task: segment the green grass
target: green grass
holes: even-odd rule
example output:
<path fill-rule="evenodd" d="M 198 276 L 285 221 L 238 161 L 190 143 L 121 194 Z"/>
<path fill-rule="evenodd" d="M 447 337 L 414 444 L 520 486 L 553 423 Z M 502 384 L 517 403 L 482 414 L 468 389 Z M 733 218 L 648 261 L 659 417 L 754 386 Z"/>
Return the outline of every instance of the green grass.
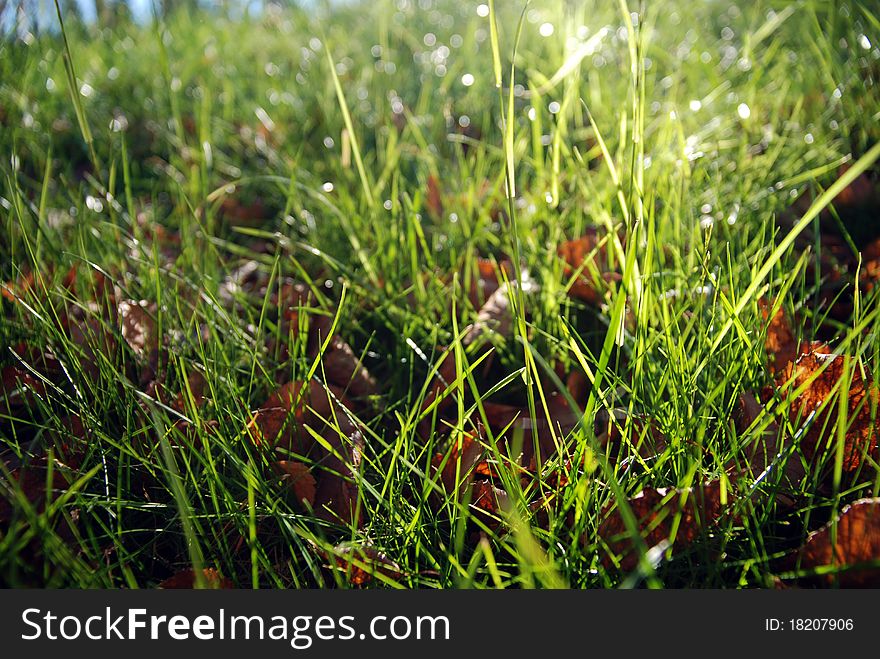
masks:
<path fill-rule="evenodd" d="M 476 3 L 383 1 L 329 11 L 288 10 L 239 19 L 179 12 L 154 25 L 84 26 L 68 18 L 64 32 L 0 40 L 0 281 L 41 280 L 20 302 L 1 299 L 0 365 L 29 373 L 42 391 L 13 406 L 14 386 L 0 390 L 0 492 L 11 511 L 0 527 L 0 584 L 16 586 L 150 587 L 183 568 L 213 567 L 240 587 L 346 587 L 346 574 L 325 568 L 342 543 L 374 547 L 396 563 L 403 577 L 377 573 L 372 585 L 418 587 L 766 587 L 787 573 L 783 557 L 850 500 L 879 495 L 880 469 L 870 457 L 854 477 L 840 476 L 838 442 L 821 459 L 839 463 L 830 487 L 813 467 L 800 484 L 794 511 L 778 505 L 781 469 L 731 480 L 723 475 L 763 433 L 761 424 L 739 433 L 734 422 L 739 395 L 771 385 L 759 299 L 778 300 L 804 338 L 826 338 L 837 351 L 856 357 L 850 369 L 880 370 L 877 290 L 863 292 L 847 319 L 829 317 L 812 273 L 823 245 L 817 217 L 848 181 L 838 182 L 840 164 L 855 164 L 848 177 L 875 166 L 880 120 L 880 9 L 875 3 L 681 2 L 490 3 L 492 14 L 478 17 Z M 271 466 L 280 456 L 248 440 L 251 416 L 284 381 L 326 378 L 324 359 L 296 332 L 282 329 L 278 299 L 291 279 L 306 284 L 314 297 L 297 322 L 332 324 L 380 385 L 356 404 L 364 447 L 356 484 L 363 525 L 328 520 L 299 505 Z M 485 435 L 484 442 L 510 504 L 494 520 L 474 512 L 466 493 L 441 488 L 430 461 L 488 418 L 484 402 L 511 402 L 527 417 L 547 416 L 551 395 L 574 370 L 591 382 L 586 400 L 567 399 L 583 420 L 570 432 L 552 432 L 558 450 L 526 471 Z M 632 574 L 606 567 L 599 526 L 616 500 L 631 534 L 638 524 L 624 501 L 646 487 L 687 487 L 721 477 L 735 513 L 685 547 L 660 555 L 641 542 L 639 568 Z M 619 273 L 598 307 L 573 299 L 557 247 L 597 226 L 606 238 L 597 266 Z M 469 343 L 463 339 L 479 311 L 467 296 L 477 276 L 477 257 L 491 258 L 509 283 L 512 331 Z M 147 368 L 107 309 L 114 287 L 116 299 L 144 300 L 161 347 L 158 369 L 171 397 L 151 388 Z M 647 418 L 666 437 L 666 449 L 647 462 L 627 443 L 619 460 L 597 447 L 594 419 L 618 408 L 624 437 Z M 445 346 L 458 368 L 442 395 L 452 403 L 423 412 Z M 334 417 L 314 434 L 336 449 L 348 445 L 350 421 Z M 775 400 L 762 421 L 792 436 L 784 400 Z M 880 232 L 876 215 L 848 228 L 856 248 Z M 49 378 L 20 345 L 50 351 L 61 365 Z M 42 480 L 25 493 L 9 472 L 24 463 Z M 260 285 L 231 286 L 241 266 L 253 267 Z M 206 380 L 204 406 L 186 384 L 194 372 Z M 784 224 L 796 199 L 807 192 L 815 199 Z M 86 338 L 71 333 L 64 314 L 78 318 Z M 502 433 L 512 445 L 530 440 L 511 428 Z M 430 181 L 439 182 L 442 213 L 432 200 Z M 79 439 L 69 430 L 72 416 L 83 422 Z M 843 421 L 828 436 L 846 436 Z M 802 460 L 796 443 L 786 459 Z"/>

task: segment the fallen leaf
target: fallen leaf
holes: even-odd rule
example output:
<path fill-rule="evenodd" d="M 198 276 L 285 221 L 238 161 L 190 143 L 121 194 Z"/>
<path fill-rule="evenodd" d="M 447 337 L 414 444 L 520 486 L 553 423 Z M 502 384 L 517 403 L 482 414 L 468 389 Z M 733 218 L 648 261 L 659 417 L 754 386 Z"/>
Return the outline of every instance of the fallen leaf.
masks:
<path fill-rule="evenodd" d="M 444 206 L 439 182 L 437 176 L 433 174 L 428 176 L 425 200 L 425 206 L 431 217 L 437 220 L 442 220 L 444 215 Z"/>
<path fill-rule="evenodd" d="M 70 483 L 73 470 L 53 459 L 52 479 L 51 483 L 47 482 L 49 458 L 46 454 L 31 459 L 27 464 L 13 463 L 4 463 L 4 469 L 0 471 L 0 523 L 7 526 L 15 511 L 20 509 L 17 502 L 18 495 L 23 496 L 38 513 L 42 513 L 45 509 L 47 501 L 57 498 L 56 491 L 63 491 Z"/>
<path fill-rule="evenodd" d="M 606 457 L 610 465 L 620 464 L 623 468 L 627 468 L 638 459 L 646 460 L 656 458 L 667 449 L 667 439 L 650 418 L 629 418 L 628 410 L 623 409 L 601 410 L 597 413 L 594 424 L 597 440 L 600 446 L 606 449 Z"/>
<path fill-rule="evenodd" d="M 472 490 L 470 506 L 471 508 L 486 514 L 490 516 L 497 517 L 503 510 L 508 509 L 510 504 L 509 497 L 506 491 L 493 485 L 490 481 L 479 480 L 472 483 Z"/>
<path fill-rule="evenodd" d="M 325 555 L 335 568 L 345 573 L 350 584 L 358 587 L 363 586 L 375 580 L 376 575 L 381 575 L 391 580 L 398 581 L 402 578 L 403 573 L 399 565 L 374 547 L 350 544 L 344 544 L 333 547 L 332 554 L 326 552 Z"/>
<path fill-rule="evenodd" d="M 141 368 L 140 379 L 142 384 L 149 382 L 156 376 L 159 364 L 159 349 L 160 339 L 156 321 L 157 305 L 146 301 L 122 300 L 117 304 L 117 312 L 122 336 L 137 358 Z"/>
<path fill-rule="evenodd" d="M 44 382 L 22 366 L 15 364 L 5 366 L 0 369 L 0 414 L 10 414 L 12 410 L 27 406 L 35 406 L 37 397 L 45 397 L 46 389 Z"/>
<path fill-rule="evenodd" d="M 838 395 L 846 395 L 847 422 L 843 452 L 843 470 L 851 473 L 861 465 L 865 454 L 877 458 L 877 425 L 874 420 L 877 413 L 878 391 L 876 384 L 869 378 L 863 378 L 857 363 L 847 356 L 812 350 L 793 363 L 789 363 L 780 379 L 785 385 L 784 391 L 794 391 L 806 387 L 792 402 L 789 411 L 790 422 L 796 429 L 808 423 L 806 431 L 798 438 L 800 449 L 808 461 L 825 454 L 828 449 L 833 450 L 836 442 L 836 427 L 839 415 Z M 847 371 L 851 378 L 848 390 L 834 395 Z"/>
<path fill-rule="evenodd" d="M 311 474 L 308 466 L 301 462 L 283 460 L 275 463 L 276 467 L 284 474 L 284 479 L 286 483 L 292 490 L 298 502 L 305 501 L 309 507 L 314 505 L 316 494 L 316 481 L 313 475 Z"/>
<path fill-rule="evenodd" d="M 187 569 L 176 573 L 158 584 L 158 588 L 165 589 L 194 589 L 196 586 L 196 572 L 192 569 Z M 203 568 L 202 573 L 205 584 L 208 588 L 217 589 L 234 589 L 234 584 L 230 579 L 222 577 L 216 569 L 212 568 Z"/>
<path fill-rule="evenodd" d="M 476 258 L 476 271 L 473 276 L 469 293 L 469 299 L 474 308 L 479 309 L 499 287 L 503 281 L 499 273 L 505 273 L 506 279 L 511 281 L 515 276 L 512 262 L 506 258 L 498 262 L 497 267 L 494 259 Z"/>
<path fill-rule="evenodd" d="M 364 440 L 358 424 L 341 390 L 330 385 L 326 388 L 313 379 L 306 386 L 300 381 L 289 382 L 272 394 L 254 415 L 247 429 L 251 440 L 258 446 L 270 447 L 309 459 L 314 466 L 312 472 L 316 482 L 314 505 L 316 513 L 325 519 L 346 524 L 352 521 L 359 525 L 363 519 L 358 503 L 359 493 L 358 480 Z M 315 439 L 313 432 L 322 437 L 329 446 L 330 450 Z"/>
<path fill-rule="evenodd" d="M 540 404 L 533 419 L 527 409 L 502 403 L 484 402 L 483 406 L 488 424 L 497 437 L 504 438 L 509 456 L 528 470 L 537 471 L 540 465 L 551 459 L 557 453 L 557 442 L 562 440 L 581 423 L 582 411 L 572 410 L 563 395 L 553 392 L 548 398 L 546 412 Z"/>
<path fill-rule="evenodd" d="M 434 470 L 440 474 L 440 480 L 446 491 L 451 494 L 458 486 L 461 495 L 464 492 L 472 476 L 471 471 L 481 463 L 486 450 L 480 442 L 479 438 L 470 433 L 460 433 L 450 443 L 448 454 L 436 453 L 431 463 Z"/>
<path fill-rule="evenodd" d="M 761 434 L 753 438 L 742 450 L 742 460 L 732 462 L 728 465 L 727 473 L 732 476 L 744 472 L 744 467 L 749 477 L 754 478 L 764 477 L 770 469 L 782 470 L 783 474 L 775 494 L 777 502 L 785 508 L 791 508 L 795 505 L 797 497 L 802 495 L 801 483 L 806 475 L 806 471 L 799 456 L 795 454 L 787 454 L 787 446 L 786 437 L 780 433 L 779 425 L 774 419 L 767 422 Z M 744 435 L 766 414 L 765 407 L 753 392 L 745 392 L 740 395 L 734 417 L 735 426 L 739 435 Z"/>
<path fill-rule="evenodd" d="M 714 481 L 700 487 L 683 489 L 651 488 L 643 490 L 627 501 L 637 521 L 644 543 L 649 549 L 669 543 L 672 550 L 681 551 L 719 521 L 724 513 L 719 481 Z M 610 504 L 603 513 L 603 520 L 599 527 L 598 534 L 607 545 L 608 551 L 601 559 L 606 568 L 612 568 L 619 559 L 619 567 L 626 572 L 634 571 L 639 562 L 639 557 L 620 510 L 615 504 Z M 673 538 L 672 533 L 677 518 L 678 522 Z"/>
<path fill-rule="evenodd" d="M 565 263 L 564 275 L 569 279 L 578 273 L 569 290 L 569 295 L 595 306 L 600 305 L 603 301 L 608 282 L 618 281 L 622 278 L 619 273 L 609 270 L 607 263 L 607 252 L 604 239 L 595 228 L 589 228 L 585 234 L 579 238 L 562 243 L 556 251 Z"/>
<path fill-rule="evenodd" d="M 206 402 L 205 390 L 207 386 L 207 382 L 203 374 L 195 370 L 191 370 L 187 377 L 187 388 L 182 389 L 172 403 L 172 408 L 181 413 L 185 411 L 187 406 L 186 404 L 190 397 L 190 393 L 192 402 L 196 409 L 200 409 Z"/>
<path fill-rule="evenodd" d="M 259 198 L 255 198 L 251 201 L 247 202 L 243 202 L 234 197 L 225 196 L 220 205 L 219 213 L 224 219 L 234 223 L 247 224 L 252 224 L 267 217 L 268 211 L 263 201 Z"/>
<path fill-rule="evenodd" d="M 800 344 L 795 338 L 782 308 L 779 308 L 767 325 L 767 335 L 765 341 L 765 349 L 769 358 L 769 367 L 772 374 L 785 369 L 788 364 L 796 360 L 800 353 Z M 771 308 L 768 302 L 763 299 L 759 301 L 759 306 L 762 316 L 766 321 L 769 317 Z"/>
<path fill-rule="evenodd" d="M 375 379 L 363 365 L 362 361 L 357 357 L 351 347 L 338 335 L 333 337 L 327 349 L 322 356 L 321 362 L 328 382 L 341 388 L 345 393 L 357 398 L 363 398 L 379 394 L 379 388 Z"/>
<path fill-rule="evenodd" d="M 835 523 L 831 522 L 809 535 L 804 544 L 795 554 L 793 560 L 795 567 L 809 570 L 826 567 L 835 567 L 833 573 L 816 575 L 815 579 L 828 586 L 836 584 L 842 587 L 880 587 L 880 498 L 866 498 L 854 502 L 843 509 Z"/>
<path fill-rule="evenodd" d="M 433 430 L 431 414 L 425 414 L 430 410 L 439 416 L 455 402 L 452 396 L 444 394 L 447 390 L 456 380 L 457 373 L 454 355 L 454 351 L 443 347 L 437 347 L 441 354 L 437 368 L 437 371 L 430 384 L 419 412 L 426 415 L 418 424 L 418 433 L 426 441 Z"/>

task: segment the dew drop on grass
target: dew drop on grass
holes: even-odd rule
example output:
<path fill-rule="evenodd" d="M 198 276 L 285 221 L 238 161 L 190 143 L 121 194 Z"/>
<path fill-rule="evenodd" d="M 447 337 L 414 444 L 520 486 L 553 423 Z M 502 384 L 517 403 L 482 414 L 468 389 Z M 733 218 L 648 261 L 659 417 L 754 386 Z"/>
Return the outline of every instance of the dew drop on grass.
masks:
<path fill-rule="evenodd" d="M 111 120 L 109 128 L 113 132 L 121 132 L 127 129 L 128 125 L 128 119 L 123 115 L 117 115 Z"/>
<path fill-rule="evenodd" d="M 744 120 L 749 118 L 751 113 L 750 107 L 745 103 L 740 103 L 737 108 L 737 113 L 740 118 Z"/>
<path fill-rule="evenodd" d="M 469 87 L 473 85 L 475 81 L 475 77 L 470 73 L 466 73 L 462 75 L 461 80 L 462 84 L 466 87 Z"/>
<path fill-rule="evenodd" d="M 326 181 L 322 186 L 323 191 L 329 193 L 333 191 L 334 190 L 334 186 L 332 182 Z"/>
<path fill-rule="evenodd" d="M 730 213 L 727 218 L 727 223 L 730 225 L 734 225 L 737 221 L 740 208 L 739 203 L 735 203 Z"/>
<path fill-rule="evenodd" d="M 487 17 L 489 14 L 489 8 L 487 4 L 481 4 L 477 6 L 476 12 L 478 16 L 483 17 Z"/>
<path fill-rule="evenodd" d="M 552 23 L 546 22 L 540 25 L 539 32 L 541 36 L 546 38 L 552 36 L 555 30 L 555 29 Z"/>
<path fill-rule="evenodd" d="M 389 211 L 393 208 L 392 200 L 388 199 L 383 202 L 383 208 L 384 208 Z"/>
<path fill-rule="evenodd" d="M 89 195 L 86 198 L 86 206 L 91 210 L 96 213 L 101 213 L 103 210 L 103 204 L 99 198 Z"/>
<path fill-rule="evenodd" d="M 561 106 L 559 102 L 555 101 L 553 101 L 548 105 L 548 109 L 551 114 L 557 114 L 560 110 Z"/>
<path fill-rule="evenodd" d="M 689 102 L 689 106 L 690 110 L 695 112 L 700 110 L 702 108 L 702 104 L 700 100 L 698 100 L 694 99 Z"/>

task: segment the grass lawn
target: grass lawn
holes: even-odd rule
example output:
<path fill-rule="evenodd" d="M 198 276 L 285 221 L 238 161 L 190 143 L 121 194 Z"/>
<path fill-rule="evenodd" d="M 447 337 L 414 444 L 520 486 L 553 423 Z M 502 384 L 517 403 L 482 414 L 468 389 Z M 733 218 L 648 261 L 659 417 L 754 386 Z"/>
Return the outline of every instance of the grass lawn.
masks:
<path fill-rule="evenodd" d="M 880 368 L 880 4 L 866 1 L 644 2 L 629 0 L 462 3 L 444 0 L 378 0 L 236 12 L 179 9 L 145 23 L 107 15 L 96 26 L 76 19 L 68 2 L 40 31 L 5 8 L 0 68 L 0 585 L 59 587 L 424 587 L 428 588 L 839 587 L 880 584 L 880 477 L 875 374 Z"/>

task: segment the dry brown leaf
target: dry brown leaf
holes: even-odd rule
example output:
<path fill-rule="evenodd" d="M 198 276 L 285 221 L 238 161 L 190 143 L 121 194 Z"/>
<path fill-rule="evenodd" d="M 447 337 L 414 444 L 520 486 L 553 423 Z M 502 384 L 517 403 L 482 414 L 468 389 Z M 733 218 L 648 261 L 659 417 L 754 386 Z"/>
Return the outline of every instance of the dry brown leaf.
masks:
<path fill-rule="evenodd" d="M 187 569 L 176 573 L 158 584 L 158 588 L 165 589 L 193 589 L 196 585 L 196 572 L 192 569 Z M 222 577 L 216 569 L 212 568 L 204 568 L 202 572 L 205 583 L 208 588 L 219 589 L 234 589 L 234 584 L 230 579 Z"/>
<path fill-rule="evenodd" d="M 312 473 L 316 482 L 314 505 L 316 513 L 322 518 L 347 524 L 353 521 L 359 526 L 362 521 L 362 513 L 358 504 L 359 489 L 357 484 L 364 439 L 350 406 L 339 389 L 331 386 L 326 387 L 313 380 L 306 385 L 299 381 L 287 383 L 273 393 L 251 419 L 247 431 L 255 445 L 271 447 L 309 458 L 314 466 Z M 329 451 L 316 440 L 309 429 L 325 439 L 333 450 Z"/>
<path fill-rule="evenodd" d="M 146 301 L 122 300 L 117 304 L 117 312 L 122 336 L 135 355 L 141 368 L 140 379 L 142 384 L 149 382 L 156 376 L 159 364 L 160 338 L 156 321 L 157 305 Z"/>
<path fill-rule="evenodd" d="M 769 358 L 769 366 L 771 373 L 776 373 L 785 369 L 788 364 L 796 360 L 800 353 L 800 343 L 796 340 L 782 308 L 780 307 L 769 322 L 765 342 L 765 349 Z M 763 298 L 759 303 L 760 310 L 765 321 L 769 318 L 771 307 Z"/>
<path fill-rule="evenodd" d="M 333 422 L 334 414 L 342 429 L 348 430 L 353 427 L 349 405 L 340 389 L 332 385 L 325 387 L 313 379 L 305 387 L 301 381 L 293 381 L 283 385 L 269 397 L 257 411 L 248 426 L 252 440 L 257 444 L 281 448 L 300 455 L 307 455 L 314 442 L 312 435 L 305 429 L 307 425 L 320 434 L 326 425 L 323 419 Z"/>
<path fill-rule="evenodd" d="M 425 414 L 435 404 L 436 415 L 440 415 L 454 403 L 453 396 L 442 396 L 449 386 L 456 381 L 456 365 L 453 351 L 443 347 L 439 347 L 441 354 L 437 372 L 432 381 L 427 392 L 420 411 Z M 431 413 L 418 423 L 418 433 L 422 438 L 427 440 L 432 431 L 432 424 Z"/>
<path fill-rule="evenodd" d="M 49 456 L 43 455 L 32 459 L 28 464 L 12 463 L 5 464 L 5 469 L 0 472 L 0 523 L 7 525 L 11 519 L 14 511 L 18 509 L 16 500 L 19 493 L 39 512 L 44 511 L 47 500 L 51 500 L 60 495 L 55 492 L 60 492 L 68 487 L 75 472 L 56 460 L 52 463 L 52 484 L 47 483 Z M 3 472 L 9 473 L 8 481 Z"/>
<path fill-rule="evenodd" d="M 877 426 L 872 416 L 877 414 L 878 392 L 876 384 L 869 378 L 863 378 L 857 363 L 847 356 L 831 354 L 812 350 L 786 367 L 780 380 L 786 383 L 785 390 L 794 391 L 805 385 L 805 390 L 794 399 L 789 410 L 790 421 L 796 429 L 809 422 L 809 427 L 799 440 L 799 445 L 805 457 L 810 460 L 825 453 L 829 443 L 833 451 L 838 419 L 838 396 L 847 395 L 847 427 L 844 441 L 843 458 L 843 470 L 849 472 L 854 471 L 861 465 L 865 455 L 877 457 Z M 835 389 L 841 389 L 841 382 L 848 370 L 851 379 L 848 390 L 834 394 Z"/>
<path fill-rule="evenodd" d="M 569 290 L 569 295 L 592 305 L 600 305 L 604 299 L 605 286 L 604 282 L 619 281 L 621 277 L 618 272 L 609 271 L 607 264 L 607 253 L 603 238 L 595 228 L 589 228 L 585 234 L 579 238 L 562 243 L 557 250 L 558 254 L 565 261 L 564 273 L 566 278 L 570 278 L 578 271 L 577 277 Z M 599 276 L 600 280 L 595 279 L 593 275 L 594 270 Z"/>
<path fill-rule="evenodd" d="M 23 367 L 17 364 L 3 367 L 0 371 L 0 414 L 8 414 L 14 409 L 35 404 L 37 396 L 43 397 L 46 392 L 45 383 Z"/>
<path fill-rule="evenodd" d="M 629 433 L 625 438 L 623 432 L 627 424 L 628 411 L 623 409 L 614 409 L 610 411 L 602 409 L 596 416 L 594 427 L 599 445 L 606 449 L 607 458 L 610 464 L 622 464 L 627 469 L 635 455 L 645 460 L 658 457 L 666 449 L 667 439 L 650 418 L 634 418 L 629 421 Z"/>
<path fill-rule="evenodd" d="M 375 379 L 363 365 L 350 346 L 339 336 L 335 335 L 330 342 L 327 349 L 323 354 L 321 360 L 326 378 L 328 382 L 339 387 L 345 392 L 356 398 L 362 398 L 379 394 L 379 388 Z"/>
<path fill-rule="evenodd" d="M 432 174 L 428 176 L 425 200 L 425 205 L 426 209 L 432 218 L 436 220 L 442 220 L 444 215 L 444 206 L 439 182 L 437 176 Z"/>
<path fill-rule="evenodd" d="M 830 566 L 840 568 L 832 574 L 818 575 L 816 579 L 828 586 L 836 584 L 842 587 L 880 587 L 880 498 L 866 498 L 854 502 L 843 509 L 835 525 L 831 523 L 809 535 L 805 543 L 795 554 L 794 561 L 801 569 L 812 569 Z"/>
<path fill-rule="evenodd" d="M 305 501 L 310 507 L 314 505 L 316 494 L 316 481 L 314 477 L 311 473 L 308 466 L 300 461 L 277 461 L 275 465 L 284 476 L 284 480 L 294 493 L 296 500 L 300 502 Z"/>
<path fill-rule="evenodd" d="M 183 413 L 186 409 L 186 404 L 191 394 L 193 403 L 196 409 L 202 408 L 206 401 L 205 390 L 207 386 L 207 382 L 203 374 L 198 371 L 192 370 L 187 376 L 187 382 L 189 393 L 185 387 L 180 392 L 171 405 L 178 412 Z"/>
<path fill-rule="evenodd" d="M 781 489 L 776 492 L 777 501 L 784 507 L 789 508 L 794 507 L 796 494 L 801 490 L 800 485 L 807 473 L 798 455 L 785 455 L 786 444 L 785 438 L 780 436 L 779 424 L 774 420 L 770 420 L 761 434 L 743 448 L 743 460 L 751 477 L 755 478 L 761 475 L 769 468 L 783 468 L 783 477 L 780 483 Z M 734 420 L 737 432 L 741 435 L 747 432 L 765 412 L 764 406 L 753 392 L 744 392 L 739 398 Z M 733 463 L 728 466 L 727 473 L 732 476 L 742 472 L 744 465 L 740 463 Z"/>
<path fill-rule="evenodd" d="M 339 570 L 345 573 L 350 584 L 359 587 L 374 581 L 376 574 L 381 575 L 395 581 L 399 581 L 404 576 L 400 566 L 374 547 L 359 545 L 344 544 L 333 547 L 333 553 L 326 557 Z"/>
<path fill-rule="evenodd" d="M 471 433 L 460 433 L 457 438 L 452 441 L 447 455 L 440 453 L 435 454 L 432 463 L 435 472 L 439 471 L 441 482 L 447 492 L 453 492 L 457 485 L 462 493 L 472 476 L 471 471 L 480 464 L 485 453 L 485 449 L 478 437 Z"/>
<path fill-rule="evenodd" d="M 479 309 L 499 287 L 503 281 L 499 276 L 500 271 L 506 273 L 507 280 L 511 280 L 515 277 L 512 262 L 506 258 L 498 262 L 497 267 L 493 259 L 477 258 L 475 275 L 472 280 L 468 296 L 471 303 L 475 308 Z"/>
<path fill-rule="evenodd" d="M 251 224 L 266 218 L 268 212 L 266 207 L 262 200 L 257 198 L 252 201 L 245 203 L 234 197 L 226 196 L 221 202 L 219 212 L 223 218 L 235 223 Z"/>
<path fill-rule="evenodd" d="M 478 480 L 472 484 L 470 508 L 473 510 L 481 513 L 484 518 L 496 518 L 500 515 L 502 511 L 508 509 L 510 504 L 508 495 L 506 491 L 493 485 L 490 481 Z"/>
<path fill-rule="evenodd" d="M 510 457 L 528 470 L 537 471 L 540 465 L 548 461 L 556 454 L 558 441 L 563 439 L 581 423 L 582 412 L 572 409 L 563 395 L 554 392 L 548 396 L 546 412 L 540 405 L 534 418 L 530 417 L 527 409 L 502 403 L 484 402 L 483 406 L 489 426 L 498 437 L 504 437 Z M 513 455 L 513 451 L 518 450 L 520 455 Z M 521 438 L 521 446 L 516 445 Z"/>
<path fill-rule="evenodd" d="M 648 549 L 670 542 L 673 549 L 679 551 L 690 544 L 720 520 L 724 512 L 719 481 L 714 481 L 700 487 L 683 489 L 651 488 L 643 490 L 627 501 L 639 525 L 644 542 Z M 600 525 L 598 534 L 608 546 L 609 552 L 601 559 L 606 568 L 611 568 L 615 563 L 614 557 L 619 557 L 620 568 L 629 573 L 638 566 L 639 558 L 623 517 L 618 508 L 613 503 L 603 513 L 604 520 Z M 674 539 L 670 538 L 677 515 L 680 519 Z M 682 506 L 683 494 L 687 498 Z"/>

